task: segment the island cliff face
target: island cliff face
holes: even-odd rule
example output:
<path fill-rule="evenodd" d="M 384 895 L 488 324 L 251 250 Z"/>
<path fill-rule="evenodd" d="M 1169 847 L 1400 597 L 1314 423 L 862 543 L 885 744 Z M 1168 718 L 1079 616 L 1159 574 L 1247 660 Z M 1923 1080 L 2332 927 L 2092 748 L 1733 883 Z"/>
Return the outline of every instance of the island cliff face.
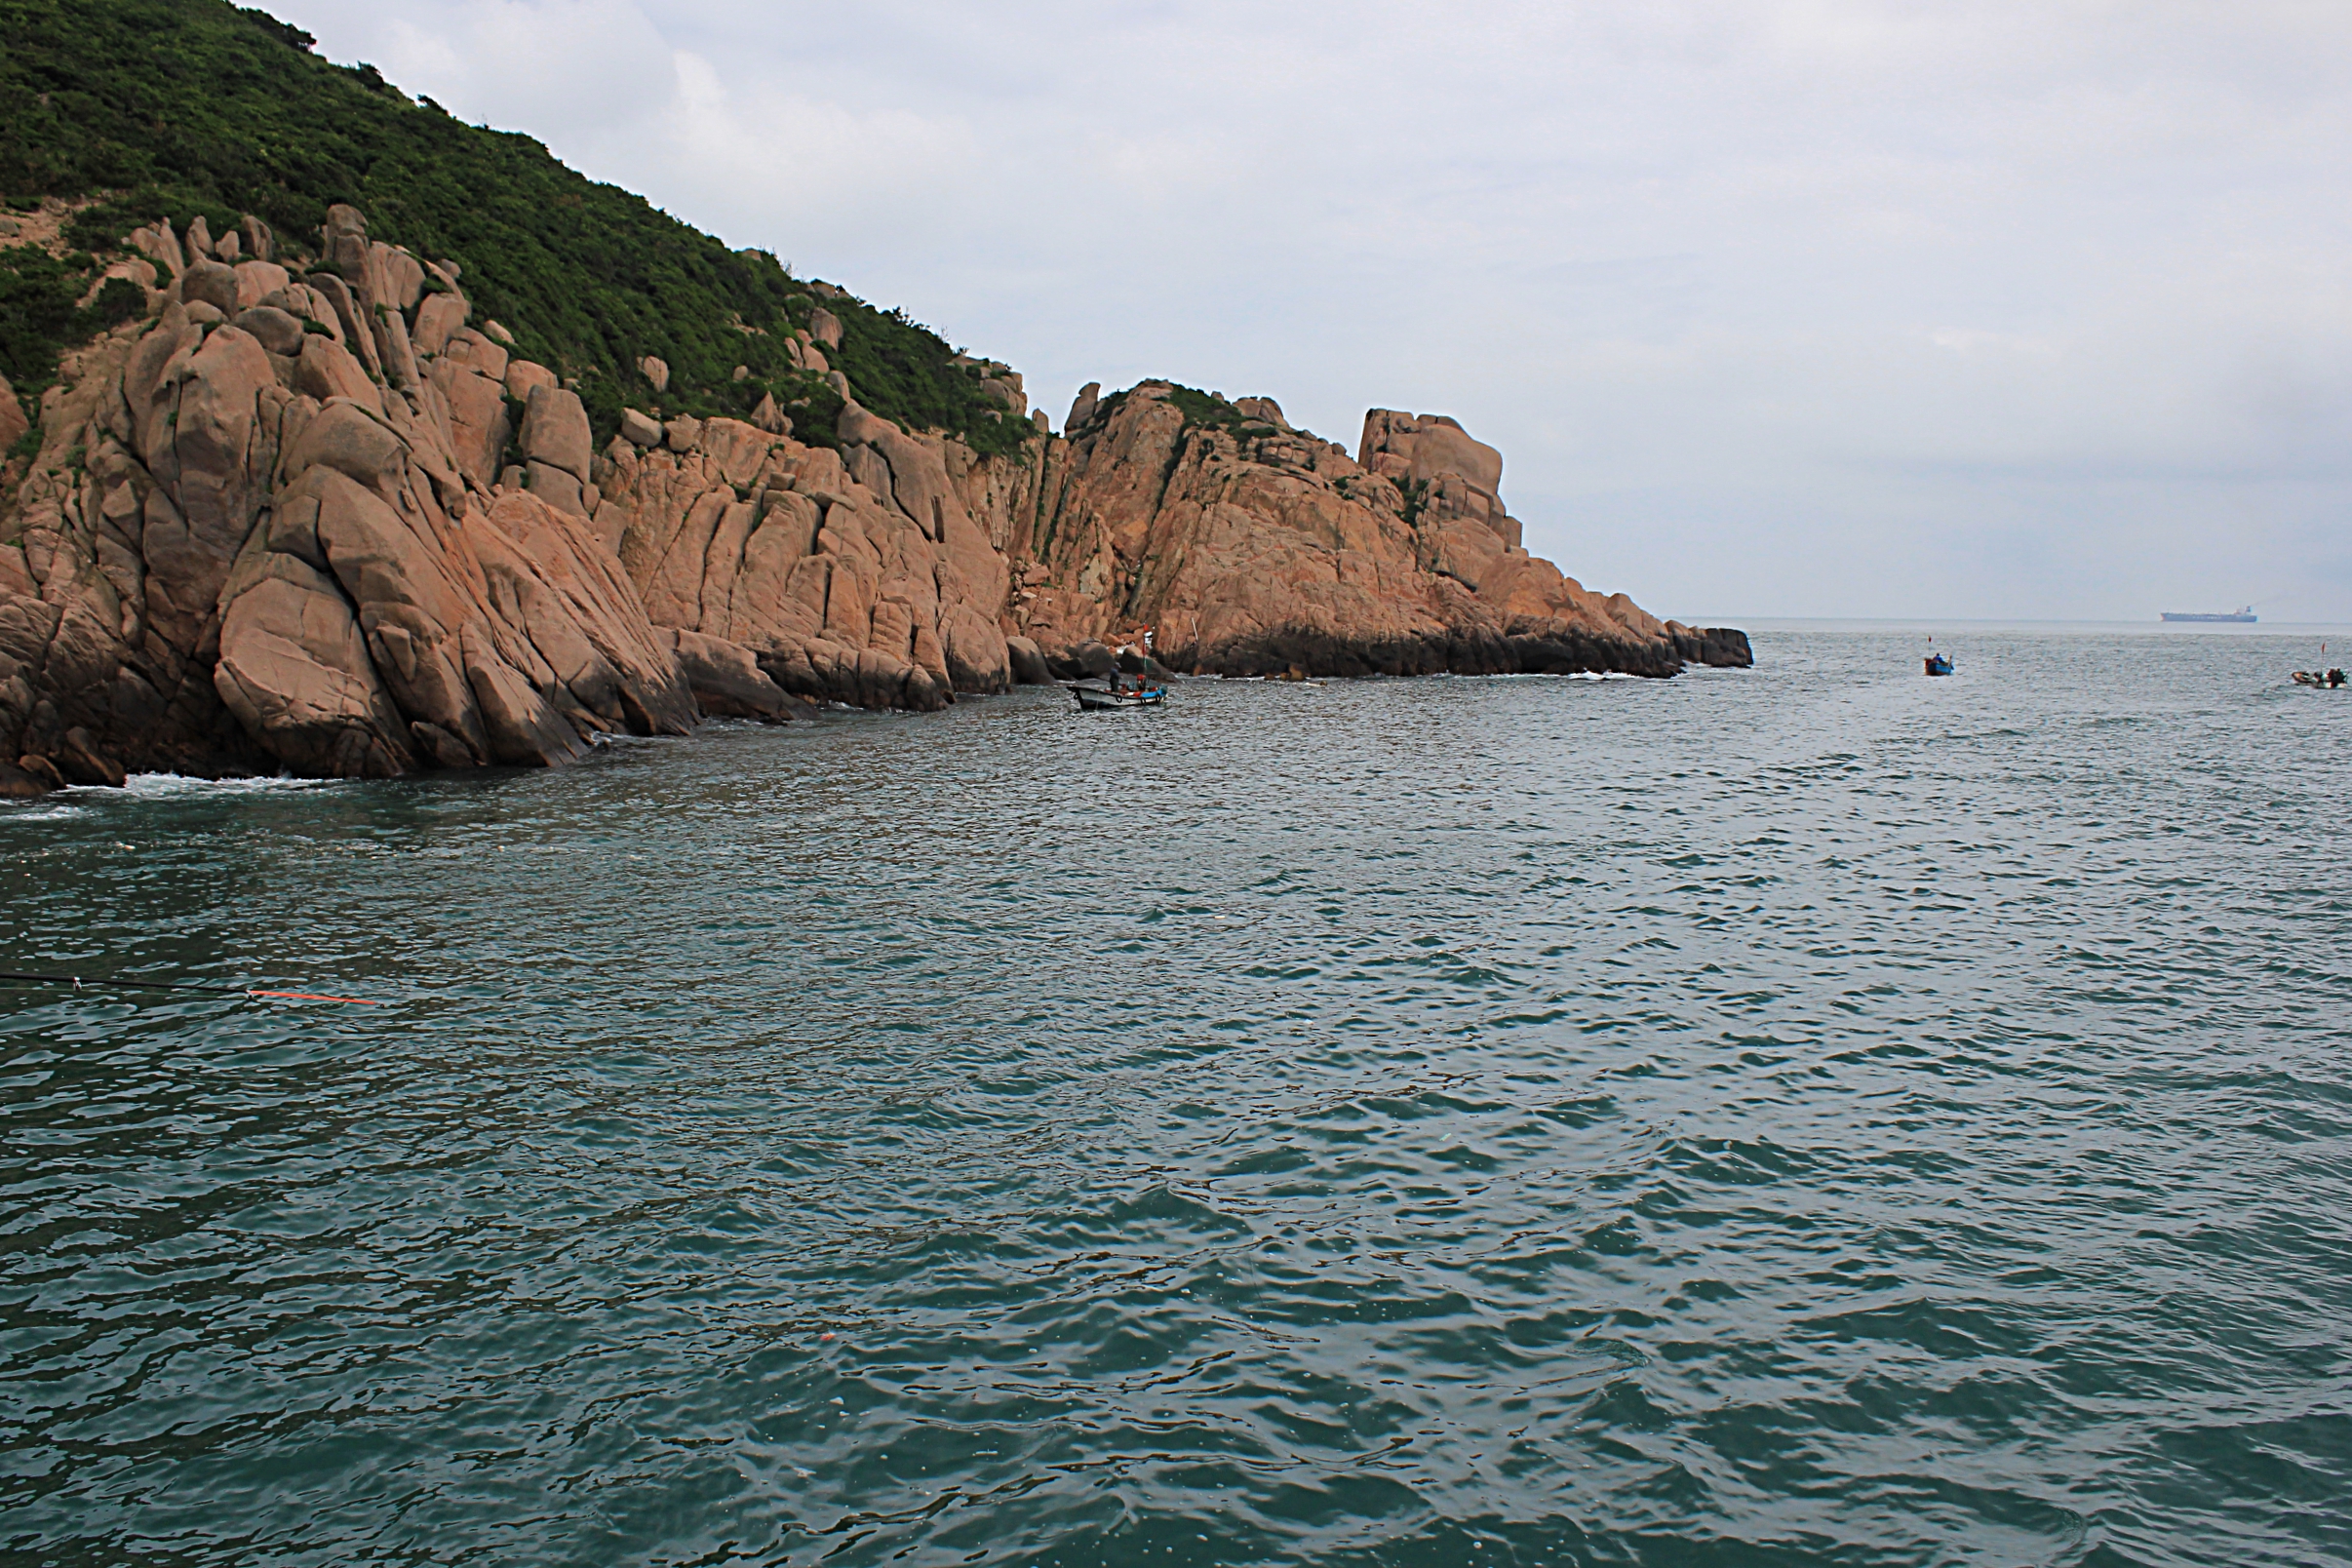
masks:
<path fill-rule="evenodd" d="M 1081 393 L 1066 433 L 1044 455 L 1039 502 L 1010 541 L 1023 580 L 1007 618 L 1048 648 L 1143 623 L 1156 627 L 1158 657 L 1175 669 L 1231 675 L 1609 672 L 1670 676 L 1687 661 L 1745 665 L 1750 655 L 1742 634 L 1697 631 L 1651 617 L 1625 597 L 1593 594 L 1527 551 L 1498 493 L 1503 459 L 1449 418 L 1371 410 L 1356 453 L 1291 427 L 1271 398 L 1226 405 L 1166 383 L 1149 382 L 1105 402 Z"/>
<path fill-rule="evenodd" d="M 425 766 L 554 764 L 579 755 L 598 731 L 686 732 L 698 717 L 688 685 L 624 573 L 580 518 L 529 491 L 483 487 L 461 454 L 488 445 L 441 372 L 465 302 L 447 273 L 429 299 L 415 259 L 367 241 L 357 214 L 340 211 L 323 245 L 339 269 L 297 281 L 267 253 L 226 264 L 210 244 L 150 231 L 134 238 L 152 260 L 124 271 L 156 291 L 152 317 L 118 328 L 70 358 L 43 403 L 41 449 L 0 529 L 0 748 L 14 759 L 0 785 L 17 793 L 60 782 L 119 783 L 126 769 L 386 777 Z M 586 468 L 587 422 L 553 385 L 540 384 L 525 424 L 532 449 Z"/>
<path fill-rule="evenodd" d="M 771 399 L 750 419 L 653 419 L 633 409 L 599 450 L 584 406 L 556 371 L 512 357 L 502 327 L 473 320 L 459 266 L 371 240 L 358 211 L 336 207 L 306 267 L 250 217 L 234 235 L 141 227 L 107 271 L 140 290 L 146 311 L 68 355 L 42 405 L 36 456 L 11 464 L 0 499 L 0 793 L 120 781 L 128 770 L 385 777 L 417 769 L 563 763 L 608 733 L 685 733 L 705 713 L 786 720 L 815 702 L 916 711 L 1109 664 L 1110 647 L 1152 626 L 1158 658 L 1176 670 L 1230 675 L 1614 670 L 1668 677 L 1686 662 L 1749 663 L 1744 636 L 1658 621 L 1621 596 L 1595 595 L 1525 552 L 1499 496 L 1501 457 L 1446 418 L 1372 411 L 1356 454 L 1290 427 L 1270 399 L 1226 400 L 1155 381 L 1106 399 L 1087 389 L 1060 438 L 1045 430 L 996 456 L 871 414 L 837 370 L 840 411 L 825 441 L 800 442 Z M 1010 420 L 1027 413 L 1017 374 L 974 365 Z M 828 311 L 794 358 L 823 368 Z"/>

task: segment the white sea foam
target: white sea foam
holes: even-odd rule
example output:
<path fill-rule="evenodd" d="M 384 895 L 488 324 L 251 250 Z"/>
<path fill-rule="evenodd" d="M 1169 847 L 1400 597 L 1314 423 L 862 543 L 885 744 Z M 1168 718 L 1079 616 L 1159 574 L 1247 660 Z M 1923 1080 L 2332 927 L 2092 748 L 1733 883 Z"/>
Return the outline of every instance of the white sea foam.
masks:
<path fill-rule="evenodd" d="M 1500 672 L 1496 675 L 1473 677 L 1480 680 L 1504 682 L 1538 682 L 1567 680 L 1592 682 L 1615 681 L 1641 681 L 1655 678 L 1615 671 L 1598 672 L 1590 671 L 1559 672 L 1544 671 Z"/>
<path fill-rule="evenodd" d="M 348 780 L 302 778 L 288 776 L 252 776 L 210 779 L 168 773 L 142 773 L 128 776 L 124 792 L 136 797 L 158 798 L 190 795 L 317 789 L 341 785 Z"/>

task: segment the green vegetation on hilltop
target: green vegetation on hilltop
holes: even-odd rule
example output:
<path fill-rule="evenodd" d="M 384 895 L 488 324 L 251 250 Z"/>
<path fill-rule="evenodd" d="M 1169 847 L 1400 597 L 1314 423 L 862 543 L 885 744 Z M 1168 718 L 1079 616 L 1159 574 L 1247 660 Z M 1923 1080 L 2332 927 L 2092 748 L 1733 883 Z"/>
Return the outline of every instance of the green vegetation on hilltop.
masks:
<path fill-rule="evenodd" d="M 22 245 L 0 251 L 0 371 L 27 398 L 46 388 L 59 344 L 86 339 L 144 310 L 144 297 L 138 287 L 120 279 L 108 280 L 87 308 L 77 302 L 90 290 L 95 263 L 87 255 L 53 255 L 39 246 Z"/>
<path fill-rule="evenodd" d="M 1262 437 L 1276 434 L 1276 428 L 1265 419 L 1246 414 L 1231 402 L 1215 394 L 1187 386 L 1172 384 L 1166 400 L 1180 411 L 1187 429 L 1197 427 L 1223 431 L 1238 441 L 1246 437 Z"/>
<path fill-rule="evenodd" d="M 1096 425 L 1107 423 L 1131 397 L 1139 393 L 1177 409 L 1182 418 L 1181 431 L 1203 430 L 1225 433 L 1235 441 L 1275 435 L 1278 428 L 1265 419 L 1246 413 L 1222 395 L 1176 383 L 1153 380 L 1102 395 L 1088 422 Z"/>
<path fill-rule="evenodd" d="M 200 214 L 216 235 L 251 212 L 295 251 L 314 244 L 329 206 L 347 202 L 367 215 L 371 236 L 457 262 L 477 319 L 495 318 L 514 332 L 521 351 L 574 377 L 600 430 L 611 430 L 624 404 L 700 414 L 747 412 L 771 390 L 806 436 L 829 441 L 840 398 L 788 362 L 785 339 L 820 303 L 843 323 L 843 342 L 832 358 L 865 407 L 908 426 L 951 431 L 984 453 L 1017 449 L 1032 427 L 999 412 L 943 339 L 904 316 L 844 297 L 818 299 L 764 251 L 734 251 L 621 189 L 578 176 L 529 137 L 464 125 L 428 100 L 412 101 L 368 65 L 336 66 L 311 53 L 311 36 L 263 13 L 214 0 L 0 0 L 0 195 L 20 210 L 44 196 L 90 202 L 66 236 L 86 252 L 113 250 L 137 223 L 168 216 L 180 229 Z M 58 346 L 87 333 L 74 305 L 93 278 L 87 256 L 59 263 L 21 245 L 0 254 L 0 310 L 28 324 L 0 337 L 0 372 L 35 390 L 51 377 Z M 635 367 L 648 353 L 670 364 L 670 392 L 658 401 Z"/>

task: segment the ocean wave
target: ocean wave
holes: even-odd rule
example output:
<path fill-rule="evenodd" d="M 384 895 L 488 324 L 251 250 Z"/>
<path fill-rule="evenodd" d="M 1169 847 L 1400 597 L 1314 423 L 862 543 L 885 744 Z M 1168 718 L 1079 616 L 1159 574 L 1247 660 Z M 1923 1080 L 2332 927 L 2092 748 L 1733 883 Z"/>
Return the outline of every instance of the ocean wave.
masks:
<path fill-rule="evenodd" d="M 166 780 L 139 812 L 20 835 L 1 911 L 21 967 L 183 980 L 267 972 L 290 990 L 411 1000 L 398 1007 L 0 997 L 1 1333 L 10 1347 L 9 1549 L 28 1560 L 112 1560 L 155 1541 L 191 1562 L 411 1560 L 1115 1563 L 2093 1563 L 2296 1565 L 2352 1560 L 2352 1377 L 2336 1352 L 2352 1304 L 2340 1216 L 2352 1210 L 2342 852 L 2324 833 L 2352 729 L 2224 698 L 2277 677 L 2249 641 L 1966 633 L 1970 686 L 1926 682 L 1903 634 L 1767 634 L 1763 667 L 1583 698 L 1551 679 L 1333 682 L 1307 700 L 1205 681 L 1137 724 L 1090 724 L 1048 696 L 895 721 L 730 729 L 723 745 L 642 743 L 622 766 L 533 771 L 488 790 Z"/>
<path fill-rule="evenodd" d="M 307 778 L 285 775 L 251 775 L 211 779 L 172 773 L 141 773 L 130 775 L 121 791 L 90 787 L 78 788 L 70 792 L 78 796 L 153 799 L 180 796 L 208 796 L 330 789 L 351 785 L 353 780 Z"/>

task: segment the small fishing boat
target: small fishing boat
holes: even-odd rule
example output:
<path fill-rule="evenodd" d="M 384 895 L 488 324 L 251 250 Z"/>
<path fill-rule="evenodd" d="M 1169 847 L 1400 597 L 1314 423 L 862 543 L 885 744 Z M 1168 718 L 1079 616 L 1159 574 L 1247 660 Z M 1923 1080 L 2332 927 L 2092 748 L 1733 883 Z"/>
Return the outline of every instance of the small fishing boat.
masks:
<path fill-rule="evenodd" d="M 1080 710 L 1093 711 L 1136 708 L 1162 705 L 1167 701 L 1167 690 L 1162 686 L 1139 685 L 1130 688 L 1121 685 L 1103 686 L 1067 683 L 1065 688 L 1073 693 Z"/>
<path fill-rule="evenodd" d="M 1948 656 L 1940 653 L 1926 655 L 1924 662 L 1924 673 L 1931 677 L 1950 676 L 1954 671 L 1954 664 Z"/>
<path fill-rule="evenodd" d="M 2297 685 L 2311 687 L 2327 689 L 2341 689 L 2346 684 L 2345 672 L 2339 667 L 2325 672 L 2317 671 L 2293 671 L 2293 680 Z"/>

